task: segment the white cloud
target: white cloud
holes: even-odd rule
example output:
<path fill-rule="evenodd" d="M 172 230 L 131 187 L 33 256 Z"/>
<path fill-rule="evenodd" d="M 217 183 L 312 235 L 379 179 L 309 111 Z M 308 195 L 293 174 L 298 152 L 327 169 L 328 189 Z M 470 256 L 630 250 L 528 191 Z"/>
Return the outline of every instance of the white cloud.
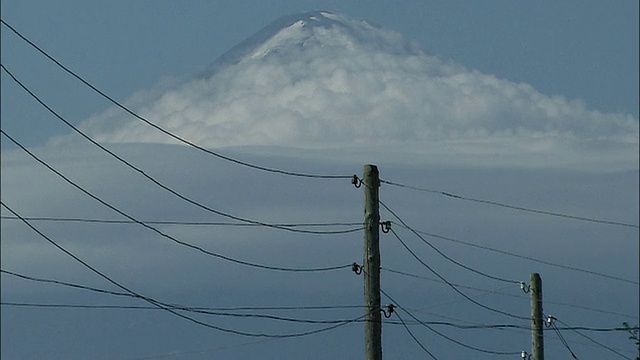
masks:
<path fill-rule="evenodd" d="M 249 41 L 230 53 L 242 55 L 216 64 L 211 75 L 195 78 L 164 92 L 151 91 L 145 102 L 139 94 L 134 110 L 166 129 L 206 147 L 270 145 L 304 148 L 328 148 L 376 143 L 381 146 L 398 145 L 416 149 L 431 149 L 433 143 L 454 153 L 477 152 L 468 148 L 474 144 L 482 144 L 476 151 L 523 156 L 521 163 L 528 155 L 545 154 L 569 162 L 582 152 L 590 159 L 589 149 L 603 150 L 602 143 L 615 150 L 610 155 L 618 160 L 616 153 L 625 153 L 627 166 L 638 166 L 638 119 L 626 114 L 605 114 L 590 109 L 579 100 L 569 101 L 560 96 L 548 96 L 540 93 L 527 84 L 519 84 L 441 61 L 414 48 L 396 33 L 336 15 L 320 20 L 316 17 L 296 21 L 274 33 L 270 27 L 259 35 L 260 42 Z M 173 142 L 170 138 L 119 111 L 109 110 L 90 119 L 81 127 L 101 142 Z"/>

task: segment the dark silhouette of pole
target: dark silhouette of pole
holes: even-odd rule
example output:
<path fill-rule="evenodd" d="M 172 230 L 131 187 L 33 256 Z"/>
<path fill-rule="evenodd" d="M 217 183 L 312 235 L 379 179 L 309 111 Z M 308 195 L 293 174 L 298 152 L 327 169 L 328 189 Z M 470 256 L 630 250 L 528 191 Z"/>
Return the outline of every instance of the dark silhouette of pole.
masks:
<path fill-rule="evenodd" d="M 533 360 L 544 360 L 544 351 L 543 330 L 544 326 L 543 321 L 542 296 L 542 284 L 540 275 L 537 273 L 531 273 L 530 278 L 531 309 L 531 319 L 532 341 L 532 354 Z"/>
<path fill-rule="evenodd" d="M 365 309 L 365 360 L 382 360 L 382 346 L 381 335 L 382 327 L 380 305 L 381 301 L 380 290 L 380 261 L 379 238 L 379 224 L 380 220 L 379 211 L 379 173 L 376 165 L 365 165 L 363 177 L 364 193 L 364 223 L 365 227 L 364 236 L 364 252 L 363 261 Z"/>

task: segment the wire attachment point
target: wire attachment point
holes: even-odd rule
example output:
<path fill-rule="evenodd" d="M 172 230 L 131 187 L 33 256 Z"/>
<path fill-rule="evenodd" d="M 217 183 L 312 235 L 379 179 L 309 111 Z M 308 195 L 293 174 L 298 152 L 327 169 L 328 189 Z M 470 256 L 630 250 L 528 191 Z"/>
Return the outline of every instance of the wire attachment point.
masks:
<path fill-rule="evenodd" d="M 385 312 L 385 309 L 380 309 L 380 311 L 384 313 L 385 318 L 390 318 L 394 311 L 395 307 L 393 304 L 388 304 L 386 308 L 387 309 Z"/>
<path fill-rule="evenodd" d="M 527 353 L 526 351 L 522 351 L 521 354 L 521 358 L 525 360 L 530 360 L 532 355 Z"/>
<path fill-rule="evenodd" d="M 362 274 L 363 268 L 363 267 L 358 264 L 355 261 L 352 265 L 352 271 L 357 275 L 358 275 Z"/>
<path fill-rule="evenodd" d="M 529 293 L 530 291 L 530 285 L 525 284 L 525 282 L 521 281 L 520 283 L 520 287 L 523 291 L 525 293 Z"/>
<path fill-rule="evenodd" d="M 358 176 L 354 174 L 352 178 L 351 182 L 356 188 L 360 188 L 362 184 L 362 180 L 358 178 Z"/>
<path fill-rule="evenodd" d="M 551 315 L 548 315 L 544 326 L 549 327 L 553 326 L 556 319 L 556 318 Z"/>
<path fill-rule="evenodd" d="M 385 233 L 385 234 L 390 232 L 391 228 L 391 221 L 383 221 L 385 222 L 380 222 L 382 232 Z"/>

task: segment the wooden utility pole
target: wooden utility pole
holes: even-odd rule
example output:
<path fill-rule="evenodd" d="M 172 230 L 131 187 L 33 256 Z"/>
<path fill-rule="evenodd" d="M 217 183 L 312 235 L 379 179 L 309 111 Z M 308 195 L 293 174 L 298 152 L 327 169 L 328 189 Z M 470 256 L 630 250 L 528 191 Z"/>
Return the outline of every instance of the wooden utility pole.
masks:
<path fill-rule="evenodd" d="M 531 314 L 532 346 L 532 354 L 533 360 L 544 360 L 543 321 L 542 296 L 542 284 L 540 275 L 537 273 L 530 273 Z"/>
<path fill-rule="evenodd" d="M 379 211 L 379 188 L 380 182 L 378 168 L 374 165 L 365 165 L 362 183 L 364 187 L 364 252 L 363 261 L 365 309 L 365 360 L 382 360 L 382 346 L 381 335 L 382 327 L 380 305 L 381 301 L 380 292 L 380 261 L 379 238 L 379 224 L 380 220 Z"/>

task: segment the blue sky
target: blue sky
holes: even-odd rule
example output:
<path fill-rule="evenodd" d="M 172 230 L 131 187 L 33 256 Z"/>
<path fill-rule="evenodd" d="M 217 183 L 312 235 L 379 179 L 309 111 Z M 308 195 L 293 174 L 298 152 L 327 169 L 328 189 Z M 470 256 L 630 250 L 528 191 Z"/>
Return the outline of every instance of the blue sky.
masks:
<path fill-rule="evenodd" d="M 366 163 L 378 163 L 383 179 L 422 188 L 423 192 L 383 184 L 380 199 L 425 238 L 421 239 L 397 222 L 393 229 L 420 258 L 478 302 L 524 317 L 520 319 L 485 311 L 465 300 L 424 267 L 390 234 L 381 237 L 383 289 L 420 319 L 431 322 L 444 321 L 458 326 L 435 325 L 442 333 L 472 346 L 516 354 L 529 348 L 529 298 L 516 283 L 539 271 L 543 280 L 545 311 L 572 326 L 611 328 L 638 321 L 638 1 L 597 2 L 449 1 L 362 2 L 330 1 L 217 2 L 131 1 L 90 2 L 2 1 L 2 19 L 103 91 L 184 138 L 238 159 L 270 167 L 310 173 L 345 175 L 345 179 L 307 179 L 260 172 L 176 144 L 121 113 L 2 27 L 2 64 L 72 123 L 141 170 L 133 170 L 71 132 L 36 103 L 2 72 L 2 129 L 85 190 L 141 221 L 172 221 L 155 226 L 166 234 L 216 253 L 249 262 L 286 267 L 322 267 L 362 261 L 362 232 L 317 236 L 257 227 L 184 225 L 173 221 L 228 222 L 225 218 L 186 203 L 140 176 L 142 171 L 172 189 L 211 208 L 267 223 L 332 223 L 359 224 L 362 214 L 362 189 L 355 189 L 348 178 Z M 24 216 L 63 217 L 66 221 L 31 221 L 38 229 L 121 284 L 162 301 L 202 307 L 347 305 L 329 310 L 251 310 L 265 314 L 317 320 L 349 319 L 362 314 L 362 279 L 348 269 L 318 273 L 276 272 L 237 265 L 181 246 L 135 224 L 72 222 L 68 218 L 122 220 L 121 216 L 87 196 L 25 154 L 2 135 L 2 201 Z M 207 329 L 161 311 L 144 309 L 53 309 L 2 305 L 2 358 L 190 359 L 211 358 L 360 358 L 364 350 L 361 323 L 306 337 L 264 341 Z M 55 249 L 2 208 L 2 270 L 111 290 L 118 289 Z M 206 78 L 199 76 L 220 56 L 281 16 L 319 8 L 381 25 L 379 30 L 338 16 L 338 21 L 364 40 L 361 44 L 335 28 L 291 27 L 265 48 L 248 48 L 250 55 Z M 2 302 L 124 306 L 146 305 L 140 301 L 28 280 L 2 273 Z M 585 332 L 612 349 L 606 349 L 567 329 L 561 332 L 580 359 L 635 356 L 625 332 Z M 208 323 L 234 330 L 283 334 L 316 329 L 325 325 L 186 313 Z M 495 355 L 461 347 L 412 322 L 409 327 L 438 358 L 494 359 Z M 389 359 L 421 358 L 426 355 L 399 323 L 384 323 L 383 351 Z M 615 225 L 530 213 L 449 196 L 445 193 L 565 214 L 626 223 Z M 546 331 L 547 357 L 570 355 L 557 336 Z M 433 251 L 426 241 L 466 266 L 499 277 L 497 281 L 460 268 Z M 460 329 L 460 325 L 518 325 L 507 329 Z M 313 39 L 301 50 L 295 41 L 311 34 Z M 392 212 L 382 209 L 382 220 L 395 220 Z"/>

